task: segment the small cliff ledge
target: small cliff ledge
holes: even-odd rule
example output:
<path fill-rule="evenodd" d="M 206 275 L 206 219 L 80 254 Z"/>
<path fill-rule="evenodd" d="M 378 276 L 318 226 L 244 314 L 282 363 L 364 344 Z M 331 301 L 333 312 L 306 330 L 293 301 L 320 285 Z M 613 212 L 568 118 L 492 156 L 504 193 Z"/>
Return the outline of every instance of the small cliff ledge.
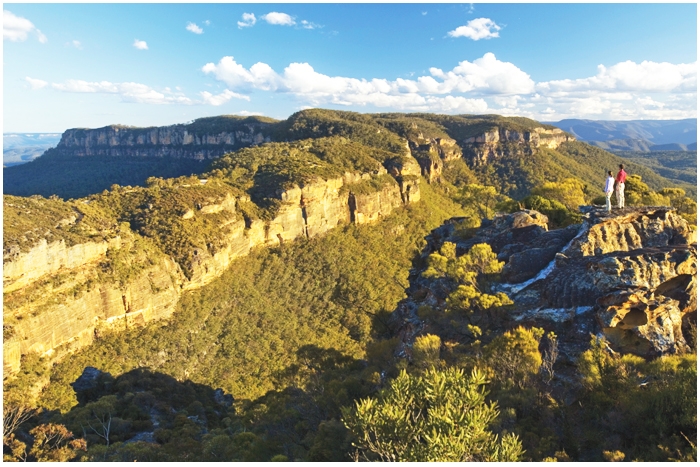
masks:
<path fill-rule="evenodd" d="M 538 326 L 555 331 L 561 340 L 562 358 L 573 362 L 586 347 L 590 334 L 604 335 L 615 351 L 634 354 L 647 358 L 688 351 L 686 340 L 697 316 L 697 248 L 695 231 L 669 207 L 633 207 L 607 213 L 595 208 L 584 209 L 584 223 L 551 231 L 547 230 L 547 217 L 537 211 L 522 211 L 485 221 L 471 238 L 463 239 L 457 228 L 461 219 L 451 219 L 430 234 L 423 257 L 439 249 L 446 242 L 455 243 L 458 258 L 478 243 L 487 243 L 505 264 L 494 290 L 506 293 L 514 303 L 507 308 L 510 322 Z M 392 316 L 392 327 L 402 342 L 398 352 L 409 356 L 414 337 L 431 331 L 429 323 L 420 318 L 419 308 L 425 306 L 444 311 L 449 292 L 443 281 L 423 277 L 420 270 L 412 272 L 408 298 L 401 302 Z"/>

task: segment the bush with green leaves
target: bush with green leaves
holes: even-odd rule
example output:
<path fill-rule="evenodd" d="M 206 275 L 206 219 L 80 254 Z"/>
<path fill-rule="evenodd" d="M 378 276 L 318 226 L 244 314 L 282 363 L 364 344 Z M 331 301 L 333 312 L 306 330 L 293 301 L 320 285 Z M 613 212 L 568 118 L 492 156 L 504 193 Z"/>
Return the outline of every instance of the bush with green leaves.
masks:
<path fill-rule="evenodd" d="M 499 436 L 490 431 L 489 426 L 499 415 L 496 403 L 486 401 L 486 376 L 476 369 L 467 377 L 461 369 L 450 368 L 443 371 L 432 368 L 420 375 L 410 375 L 404 371 L 375 397 L 359 400 L 353 408 L 348 407 L 343 410 L 343 421 L 356 438 L 355 446 L 364 460 L 423 462 L 505 461 L 518 461 L 524 454 L 517 436 L 510 434 Z"/>

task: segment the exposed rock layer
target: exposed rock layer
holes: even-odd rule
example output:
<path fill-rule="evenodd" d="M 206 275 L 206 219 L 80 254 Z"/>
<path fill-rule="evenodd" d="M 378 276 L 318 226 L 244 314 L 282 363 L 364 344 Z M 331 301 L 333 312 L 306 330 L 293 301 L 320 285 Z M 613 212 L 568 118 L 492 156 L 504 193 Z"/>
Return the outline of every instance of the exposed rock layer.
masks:
<path fill-rule="evenodd" d="M 302 186 L 295 186 L 279 193 L 282 204 L 273 219 L 248 221 L 238 214 L 220 227 L 221 247 L 214 252 L 198 247 L 192 253 L 187 276 L 173 258 L 164 255 L 144 262 L 145 267 L 124 282 L 98 280 L 109 251 L 127 247 L 121 237 L 105 242 L 89 242 L 68 247 L 61 241 L 49 243 L 44 239 L 27 252 L 8 256 L 4 263 L 4 278 L 6 335 L 3 344 L 3 361 L 6 375 L 19 370 L 21 355 L 33 351 L 57 357 L 91 343 L 96 333 L 106 327 L 128 327 L 171 316 L 182 292 L 200 287 L 210 282 L 224 272 L 234 259 L 247 255 L 252 249 L 261 246 L 272 246 L 301 237 L 312 238 L 338 226 L 352 222 L 360 224 L 376 221 L 398 207 L 418 201 L 420 197 L 418 180 L 411 179 L 403 169 L 418 164 L 414 161 L 395 168 L 397 180 L 390 179 L 377 191 L 353 193 L 352 185 L 377 174 L 347 174 L 337 179 L 317 180 Z M 236 199 L 229 196 L 220 201 L 185 212 L 182 216 L 184 221 L 225 211 L 236 213 L 238 202 L 251 202 L 246 196 Z"/>
<path fill-rule="evenodd" d="M 498 127 L 479 135 L 468 138 L 463 141 L 463 146 L 465 150 L 465 156 L 472 166 L 485 165 L 494 160 L 500 159 L 505 156 L 530 155 L 538 148 L 543 147 L 555 149 L 562 143 L 576 140 L 572 136 L 559 129 L 536 128 L 531 131 L 516 131 Z"/>
<path fill-rule="evenodd" d="M 511 315 L 514 320 L 555 330 L 562 339 L 563 346 L 572 355 L 585 349 L 588 333 L 603 333 L 615 350 L 650 357 L 687 350 L 684 330 L 697 314 L 697 257 L 695 233 L 682 218 L 666 207 L 639 207 L 615 211 L 611 214 L 592 209 L 584 214 L 584 224 L 547 232 L 547 217 L 534 211 L 523 211 L 485 221 L 472 239 L 464 240 L 454 233 L 461 219 L 452 219 L 430 234 L 424 256 L 437 251 L 445 241 L 456 243 L 458 255 L 466 253 L 473 244 L 488 243 L 501 261 L 507 262 L 502 272 L 500 290 L 506 292 L 514 302 Z M 444 309 L 446 299 L 451 290 L 444 281 L 421 277 L 421 271 L 414 271 L 411 278 L 410 297 L 400 303 L 392 317 L 394 329 L 407 350 L 416 335 L 426 332 L 426 323 L 417 316 L 417 309 L 425 304 L 435 309 Z"/>
<path fill-rule="evenodd" d="M 65 132 L 56 148 L 51 150 L 54 154 L 78 156 L 121 156 L 144 157 L 172 157 L 198 159 L 212 159 L 241 148 L 271 141 L 266 131 L 274 124 L 261 122 L 241 123 L 235 122 L 235 127 L 225 131 L 206 132 L 196 131 L 187 125 L 175 125 L 166 127 L 138 128 L 111 126 L 98 129 L 70 129 Z"/>

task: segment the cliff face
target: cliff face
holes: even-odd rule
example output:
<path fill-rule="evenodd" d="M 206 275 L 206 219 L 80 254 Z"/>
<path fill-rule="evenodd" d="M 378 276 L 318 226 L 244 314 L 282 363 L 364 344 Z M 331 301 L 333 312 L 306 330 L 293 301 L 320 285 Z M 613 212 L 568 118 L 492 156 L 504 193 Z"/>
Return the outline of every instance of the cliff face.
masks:
<path fill-rule="evenodd" d="M 381 174 L 347 173 L 341 177 L 325 180 L 319 179 L 278 192 L 281 205 L 272 220 L 249 219 L 241 215 L 241 203 L 250 204 L 249 196 L 229 194 L 214 202 L 199 205 L 180 214 L 180 221 L 186 223 L 228 212 L 217 233 L 221 246 L 215 249 L 193 248 L 185 268 L 173 258 L 153 249 L 147 241 L 129 230 L 111 239 L 103 241 L 88 241 L 67 246 L 64 240 L 48 241 L 43 237 L 31 248 L 4 256 L 4 319 L 3 362 L 6 375 L 19 370 L 21 354 L 36 352 L 57 358 L 91 343 L 102 329 L 139 326 L 153 320 L 171 316 L 182 292 L 208 284 L 226 270 L 234 259 L 247 255 L 255 247 L 275 245 L 301 237 L 312 238 L 338 226 L 352 222 L 360 224 L 376 221 L 398 207 L 418 201 L 420 197 L 418 180 L 405 173 L 418 164 L 413 160 L 393 168 L 398 179 L 384 175 L 383 185 L 370 190 L 355 190 L 364 182 L 368 183 Z"/>
<path fill-rule="evenodd" d="M 117 156 L 189 158 L 201 160 L 217 158 L 224 154 L 241 148 L 260 144 L 270 141 L 268 131 L 274 123 L 257 122 L 245 123 L 234 122 L 233 128 L 222 131 L 218 128 L 205 132 L 199 131 L 191 125 L 176 125 L 165 127 L 143 128 L 134 128 L 115 126 L 89 130 L 85 129 L 72 129 L 65 132 L 56 148 L 52 150 L 54 154 L 78 156 Z"/>
<path fill-rule="evenodd" d="M 515 131 L 499 127 L 476 136 L 466 138 L 462 143 L 466 157 L 472 166 L 486 165 L 491 161 L 499 159 L 505 156 L 517 156 L 530 155 L 538 148 L 543 147 L 555 149 L 562 143 L 576 139 L 559 129 L 536 128 L 530 131 Z"/>
<path fill-rule="evenodd" d="M 459 219 L 452 219 L 430 234 L 424 256 L 437 251 L 445 241 L 455 243 L 458 256 L 466 253 L 474 244 L 487 243 L 505 264 L 495 291 L 505 292 L 514 303 L 508 313 L 513 322 L 553 330 L 561 339 L 562 358 L 572 363 L 587 346 L 590 334 L 604 335 L 615 351 L 649 357 L 687 351 L 686 337 L 692 329 L 697 310 L 697 252 L 695 233 L 682 218 L 666 207 L 638 207 L 607 213 L 593 208 L 584 213 L 584 223 L 548 232 L 546 216 L 534 211 L 523 211 L 486 221 L 473 237 L 466 240 L 454 232 Z M 429 323 L 419 317 L 418 309 L 425 305 L 443 311 L 449 293 L 443 281 L 425 278 L 416 270 L 412 275 L 409 297 L 401 303 L 392 316 L 394 331 L 401 339 L 400 353 L 410 354 L 410 347 L 415 336 L 432 331 Z"/>
<path fill-rule="evenodd" d="M 444 163 L 462 157 L 462 151 L 456 140 L 449 138 L 430 138 L 428 139 L 419 139 L 415 141 L 410 141 L 411 149 L 420 166 L 422 175 L 431 183 L 439 180 L 443 169 Z"/>

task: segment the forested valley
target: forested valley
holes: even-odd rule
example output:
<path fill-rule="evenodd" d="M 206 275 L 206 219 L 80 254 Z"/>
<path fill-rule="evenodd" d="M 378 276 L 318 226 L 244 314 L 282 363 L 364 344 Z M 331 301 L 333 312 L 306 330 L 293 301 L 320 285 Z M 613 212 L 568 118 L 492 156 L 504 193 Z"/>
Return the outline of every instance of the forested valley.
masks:
<path fill-rule="evenodd" d="M 96 272 L 81 286 L 55 274 L 37 287 L 4 292 L 4 340 L 17 339 L 24 307 L 44 290 L 62 292 L 34 313 L 45 313 L 110 281 L 121 287 L 164 258 L 172 258 L 185 281 L 200 277 L 199 257 L 225 249 L 220 226 L 273 222 L 286 207 L 282 192 L 352 172 L 369 174 L 340 188 L 354 197 L 420 193 L 419 201 L 402 203 L 370 223 L 343 222 L 319 236 L 304 235 L 251 249 L 204 286 L 183 290 L 170 317 L 134 325 L 96 327 L 92 344 L 70 351 L 22 352 L 20 370 L 4 378 L 4 461 L 35 461 L 696 461 L 697 419 L 696 304 L 656 287 L 658 301 L 647 300 L 650 316 L 673 302 L 685 312 L 675 329 L 674 351 L 635 350 L 627 320 L 619 341 L 601 331 L 592 306 L 582 313 L 572 304 L 569 322 L 525 315 L 527 296 L 511 285 L 526 284 L 513 270 L 516 256 L 524 251 L 516 236 L 548 239 L 534 249 L 565 269 L 579 259 L 559 253 L 581 238 L 584 228 L 641 221 L 653 233 L 637 232 L 641 243 L 662 231 L 664 239 L 648 257 L 672 250 L 681 265 L 695 264 L 696 187 L 668 174 L 566 137 L 550 145 L 551 128 L 527 119 L 492 116 L 443 116 L 427 114 L 359 114 L 311 109 L 281 122 L 265 121 L 264 135 L 272 141 L 239 149 L 209 162 L 136 159 L 120 167 L 119 157 L 101 156 L 110 163 L 89 194 L 72 192 L 61 176 L 39 178 L 41 189 L 5 196 L 4 243 L 6 257 L 18 257 L 43 239 L 73 245 L 122 237 L 125 247 L 107 250 Z M 604 174 L 623 162 L 628 166 L 627 209 L 602 215 Z M 539 147 L 510 137 L 488 146 L 477 140 L 484 133 L 532 134 L 543 128 Z M 612 247 L 591 253 L 606 268 L 633 249 L 605 239 Z M 205 199 L 226 200 L 237 198 L 235 210 L 200 214 Z M 683 271 L 663 284 L 683 287 L 696 293 L 696 272 Z M 31 162 L 34 171 L 60 164 L 61 157 Z M 506 241 L 491 232 L 507 219 Z M 82 168 L 100 171 L 97 157 Z M 514 225 L 523 216 L 539 224 Z M 618 235 L 632 246 L 630 229 Z M 123 172 L 133 162 L 144 169 Z M 76 212 L 77 221 L 60 221 Z M 133 181 L 116 183 L 128 173 Z"/>

